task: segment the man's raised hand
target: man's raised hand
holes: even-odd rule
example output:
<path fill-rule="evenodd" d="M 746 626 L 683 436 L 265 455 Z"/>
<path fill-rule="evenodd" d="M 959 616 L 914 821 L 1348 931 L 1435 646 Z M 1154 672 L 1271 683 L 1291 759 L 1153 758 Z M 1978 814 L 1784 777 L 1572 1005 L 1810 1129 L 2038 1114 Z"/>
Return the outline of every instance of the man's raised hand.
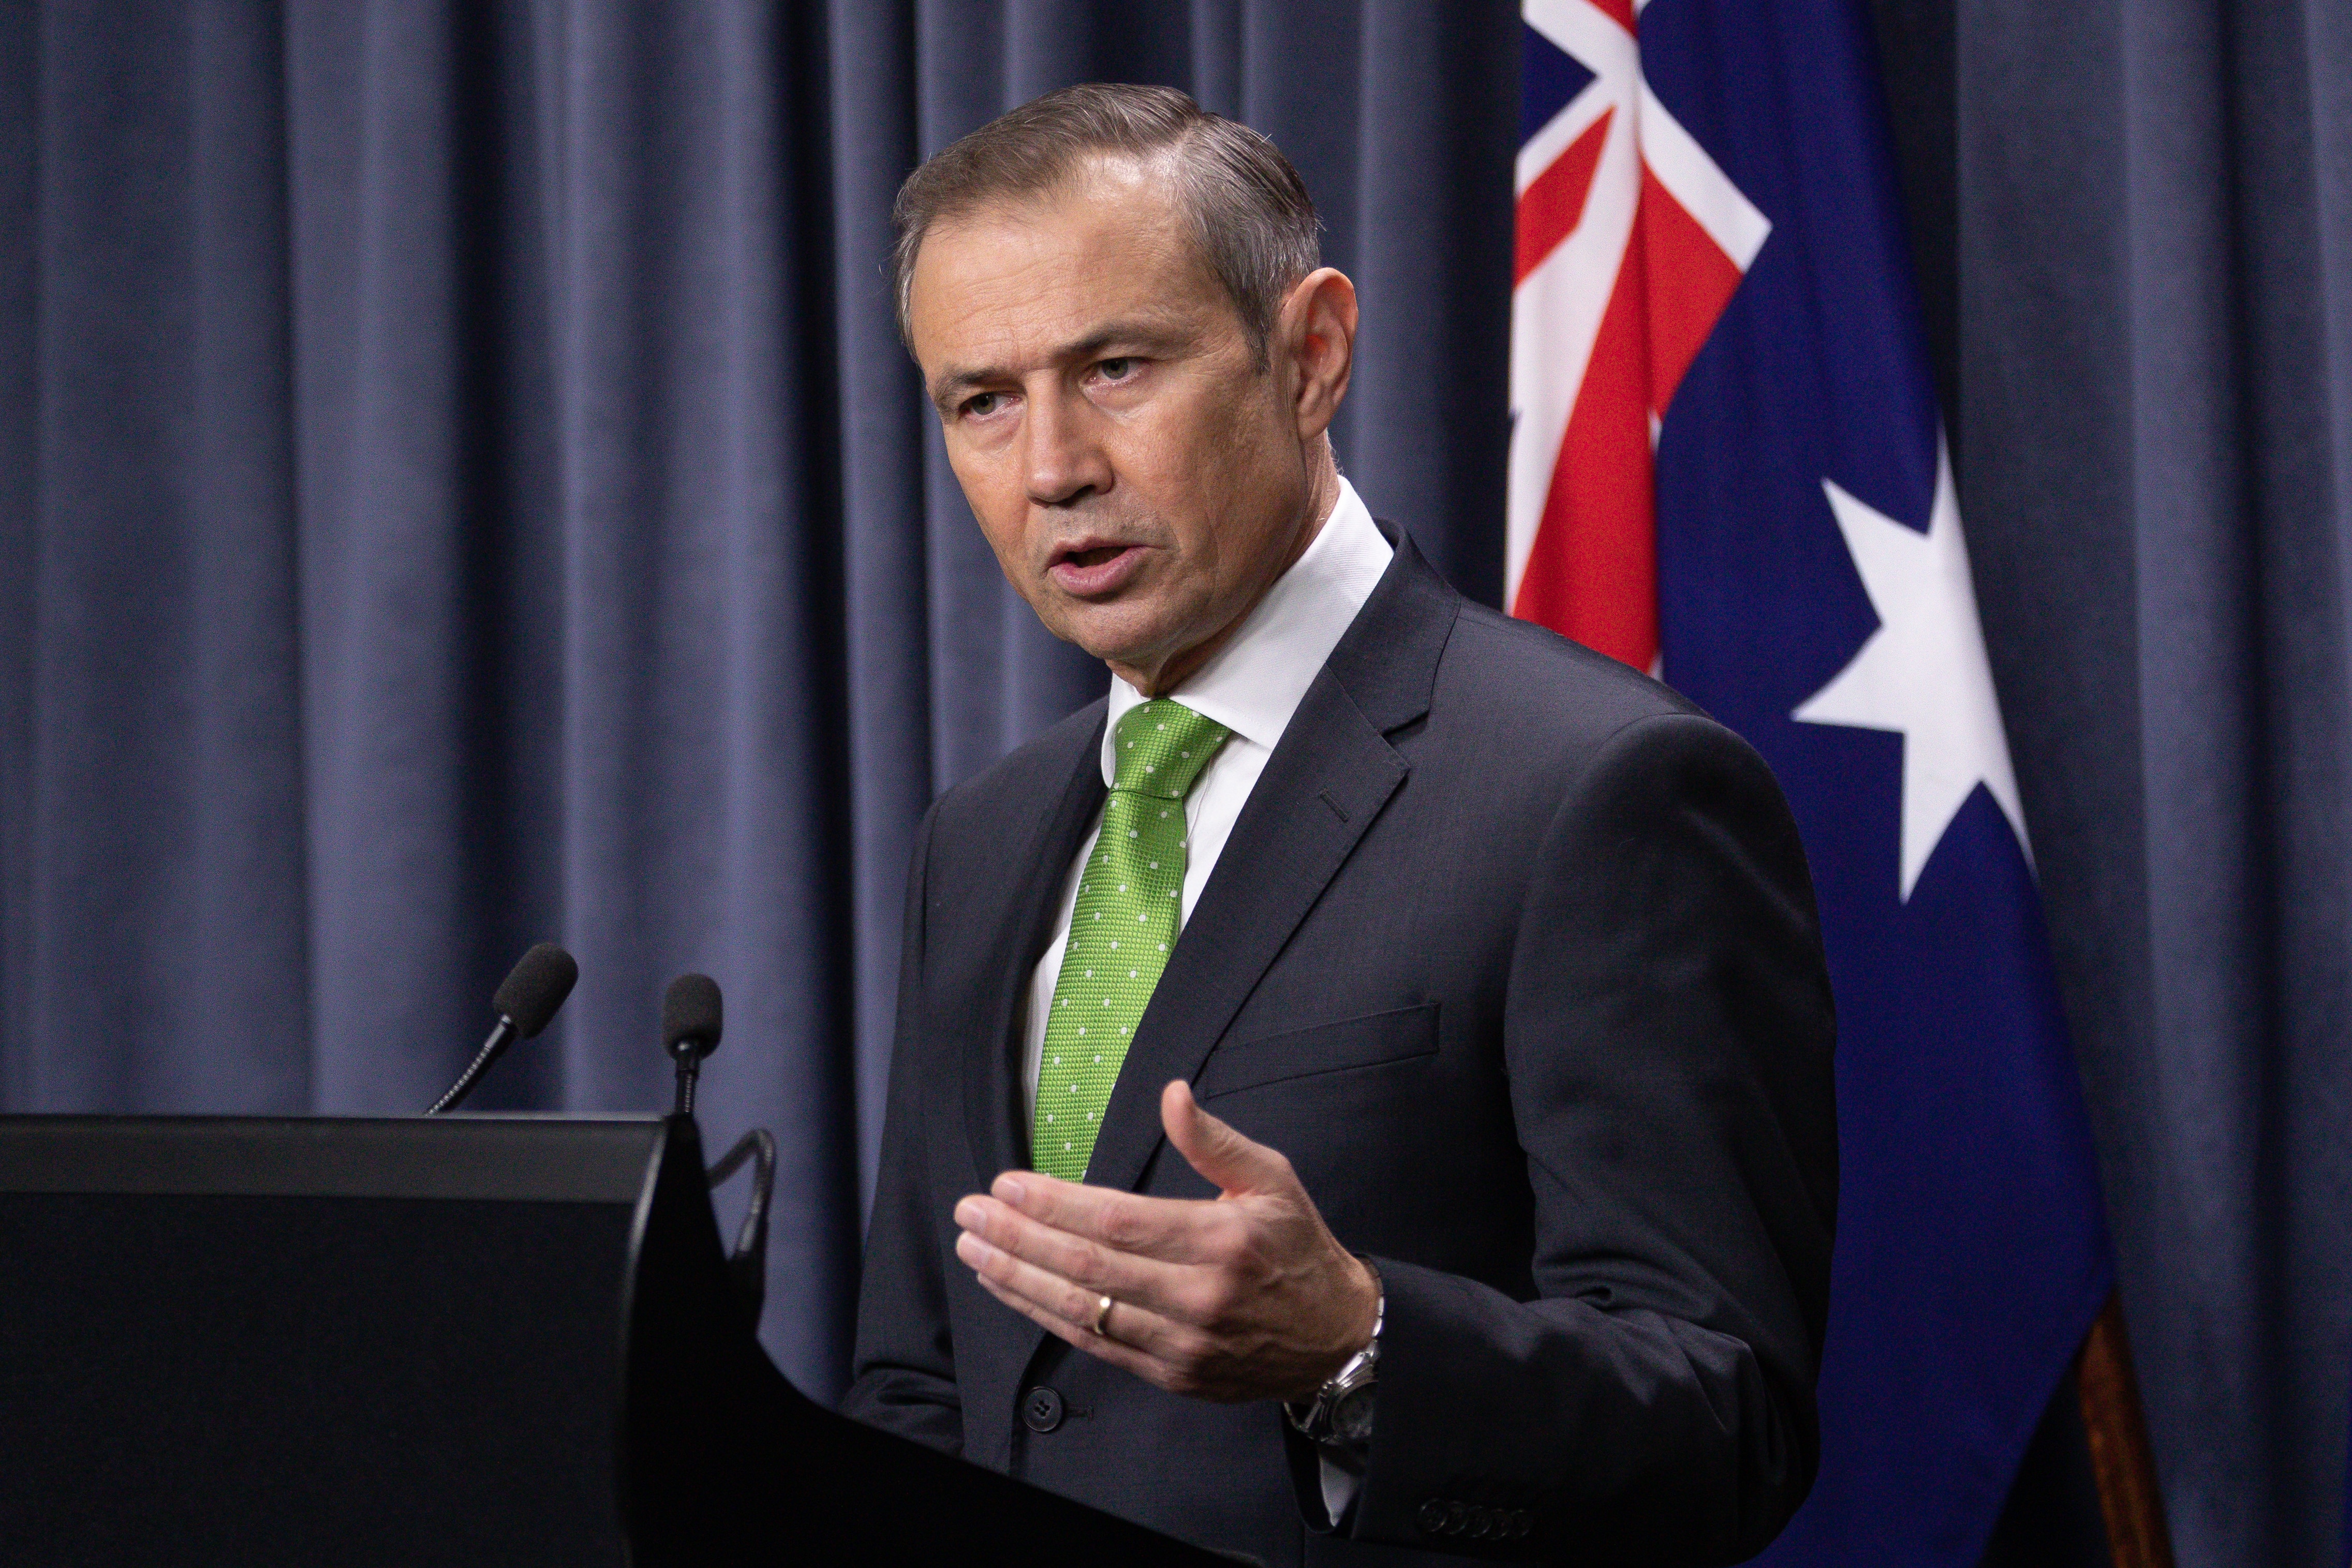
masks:
<path fill-rule="evenodd" d="M 1305 1399 L 1371 1340 L 1380 1289 L 1369 1268 L 1334 1239 L 1284 1154 L 1250 1140 L 1199 1107 L 1181 1079 L 1162 1090 L 1161 1119 L 1171 1145 L 1222 1194 L 1213 1201 L 1153 1198 L 1021 1171 L 1001 1173 L 987 1194 L 968 1195 L 957 1205 L 958 1254 L 992 1294 L 1064 1340 L 1169 1391 L 1225 1403 L 1266 1398 Z M 1096 1332 L 1104 1296 L 1115 1303 Z"/>

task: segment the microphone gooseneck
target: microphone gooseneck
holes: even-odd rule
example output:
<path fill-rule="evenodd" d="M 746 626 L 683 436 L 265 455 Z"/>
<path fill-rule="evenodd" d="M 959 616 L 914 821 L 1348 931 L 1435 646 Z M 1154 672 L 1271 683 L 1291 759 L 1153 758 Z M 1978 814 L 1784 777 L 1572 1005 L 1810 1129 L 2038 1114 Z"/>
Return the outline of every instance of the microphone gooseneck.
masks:
<path fill-rule="evenodd" d="M 559 945 L 543 942 L 531 947 L 515 965 L 492 997 L 499 1017 L 488 1038 L 469 1066 L 447 1091 L 426 1110 L 427 1115 L 443 1114 L 459 1105 L 516 1038 L 530 1038 L 541 1032 L 565 1001 L 578 978 L 577 962 Z"/>
<path fill-rule="evenodd" d="M 490 1067 L 519 1035 L 519 1030 L 511 1018 L 501 1016 L 471 1063 L 452 1085 L 425 1113 L 429 1116 L 442 1114 L 455 1108 L 467 1098 Z"/>
<path fill-rule="evenodd" d="M 719 984 L 707 975 L 688 973 L 672 981 L 665 993 L 662 1014 L 663 1045 L 677 1065 L 676 1114 L 689 1115 L 693 1112 L 695 1091 L 702 1060 L 718 1048 L 723 1031 L 723 1003 Z"/>

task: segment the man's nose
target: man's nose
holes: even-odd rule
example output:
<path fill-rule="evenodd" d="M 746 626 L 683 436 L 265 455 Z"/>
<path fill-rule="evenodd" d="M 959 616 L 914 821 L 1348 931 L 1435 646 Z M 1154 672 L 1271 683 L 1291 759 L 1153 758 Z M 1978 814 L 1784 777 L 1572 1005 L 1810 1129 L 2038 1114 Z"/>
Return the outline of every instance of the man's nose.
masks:
<path fill-rule="evenodd" d="M 1112 481 L 1110 464 L 1099 438 L 1094 411 L 1076 395 L 1061 394 L 1033 397 L 1024 427 L 1027 490 L 1033 505 L 1064 507 L 1092 494 L 1109 490 Z"/>

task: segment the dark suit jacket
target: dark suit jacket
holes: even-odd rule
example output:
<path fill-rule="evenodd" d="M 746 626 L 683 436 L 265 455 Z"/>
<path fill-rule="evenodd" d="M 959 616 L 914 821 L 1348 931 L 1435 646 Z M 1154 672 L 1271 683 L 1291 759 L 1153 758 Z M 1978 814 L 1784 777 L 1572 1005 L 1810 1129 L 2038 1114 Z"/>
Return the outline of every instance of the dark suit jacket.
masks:
<path fill-rule="evenodd" d="M 1160 1134 L 1158 1089 L 1181 1076 L 1212 1111 L 1287 1155 L 1341 1243 L 1374 1260 L 1387 1294 L 1370 1469 L 1343 1536 L 1321 1534 L 1312 1449 L 1288 1435 L 1276 1403 L 1221 1406 L 1162 1393 L 1048 1336 L 985 1294 L 954 1255 L 954 1203 L 1027 1159 L 1017 1024 L 1067 868 L 1102 801 L 1097 701 L 936 804 L 912 858 L 894 1063 L 847 1409 L 862 1419 L 1181 1536 L 1279 1563 L 1412 1562 L 1426 1552 L 1583 1561 L 1734 1562 L 1761 1548 L 1806 1495 L 1818 1460 L 1814 1387 L 1825 1317 L 1836 1180 L 1830 998 L 1806 863 L 1781 795 L 1757 754 L 1668 689 L 1549 632 L 1463 601 L 1401 540 L 1396 558 L 1312 685 L 1239 817 L 1139 1026 L 1104 1119 L 1088 1180 L 1171 1197 L 1213 1195 Z M 1059 1396 L 1052 1430 L 1031 1430 L 1022 1407 L 1041 1388 Z"/>

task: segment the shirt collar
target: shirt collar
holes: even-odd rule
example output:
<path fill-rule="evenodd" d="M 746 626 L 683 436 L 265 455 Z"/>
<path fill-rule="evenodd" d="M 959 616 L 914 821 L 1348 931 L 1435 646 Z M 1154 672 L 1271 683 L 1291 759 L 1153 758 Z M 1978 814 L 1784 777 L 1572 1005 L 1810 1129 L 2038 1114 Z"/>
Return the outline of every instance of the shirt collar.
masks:
<path fill-rule="evenodd" d="M 1271 586 L 1224 646 L 1169 697 L 1270 752 L 1277 742 L 1311 683 L 1388 567 L 1394 552 L 1349 482 L 1342 477 L 1333 510 L 1300 558 Z M 1120 717 L 1147 699 L 1117 675 L 1112 677 L 1100 755 L 1105 785 L 1115 783 L 1115 731 Z"/>

